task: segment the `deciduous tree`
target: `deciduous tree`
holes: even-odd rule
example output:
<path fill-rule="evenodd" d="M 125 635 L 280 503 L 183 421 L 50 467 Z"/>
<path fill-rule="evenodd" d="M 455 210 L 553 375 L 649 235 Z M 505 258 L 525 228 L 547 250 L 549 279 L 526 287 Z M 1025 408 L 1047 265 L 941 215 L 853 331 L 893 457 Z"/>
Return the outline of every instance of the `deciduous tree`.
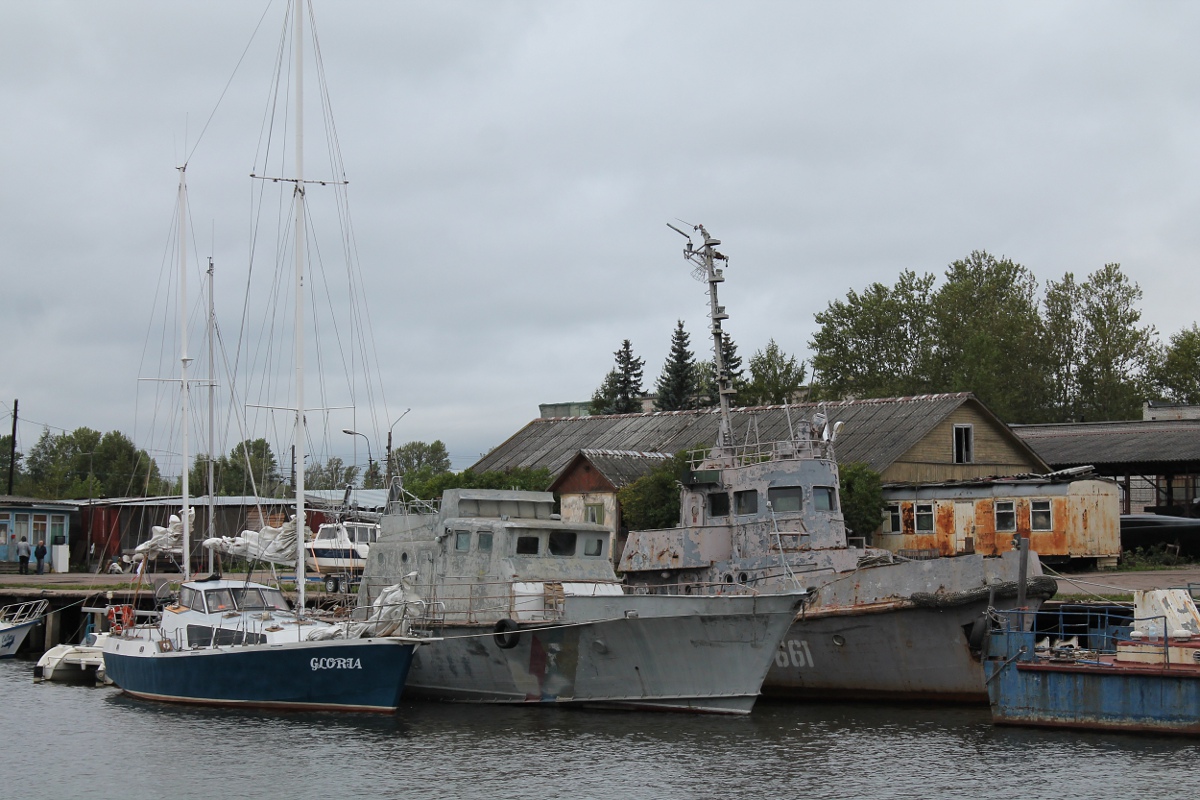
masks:
<path fill-rule="evenodd" d="M 803 385 L 806 374 L 805 366 L 794 357 L 784 353 L 772 337 L 764 350 L 755 352 L 749 361 L 750 380 L 739 395 L 739 399 L 747 405 L 781 404 L 793 401 L 794 395 Z"/>

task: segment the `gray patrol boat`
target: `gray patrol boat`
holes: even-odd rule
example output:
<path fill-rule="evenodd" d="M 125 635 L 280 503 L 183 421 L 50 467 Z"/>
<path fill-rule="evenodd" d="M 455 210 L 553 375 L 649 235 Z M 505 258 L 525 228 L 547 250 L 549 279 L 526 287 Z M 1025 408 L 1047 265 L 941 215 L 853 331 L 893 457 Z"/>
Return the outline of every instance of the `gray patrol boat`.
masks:
<path fill-rule="evenodd" d="M 433 629 L 442 639 L 422 648 L 413 660 L 405 690 L 408 696 L 477 703 L 536 703 L 617 708 L 743 714 L 750 712 L 781 642 L 807 594 L 794 587 L 768 594 L 739 585 L 694 586 L 692 593 L 636 594 L 626 591 L 613 571 L 607 529 L 596 524 L 564 522 L 554 511 L 554 496 L 547 492 L 454 489 L 445 491 L 439 505 L 406 498 L 397 480 L 377 541 L 371 547 L 359 592 L 359 607 L 368 607 L 384 588 L 401 580 L 424 599 L 426 614 L 419 624 Z"/>
<path fill-rule="evenodd" d="M 717 286 L 725 278 L 713 262 L 727 260 L 703 226 L 695 226 L 704 243 L 696 248 L 687 233 L 671 225 L 688 239 L 684 257 L 696 265 L 695 277 L 708 281 L 721 418 L 717 443 L 710 449 L 693 453 L 681 489 L 681 523 L 676 528 L 630 532 L 619 566 L 627 586 L 654 596 L 679 591 L 680 585 L 720 582 L 771 591 L 798 587 L 815 593 L 784 637 L 763 687 L 763 694 L 798 697 L 988 702 L 979 650 L 988 626 L 988 607 L 1003 609 L 1023 604 L 1034 609 L 1057 590 L 1054 580 L 1043 576 L 1036 554 L 1013 551 L 998 557 L 966 555 L 928 560 L 908 560 L 848 537 L 839 503 L 839 472 L 832 448 L 840 425 L 819 415 L 790 423 L 789 437 L 781 441 L 735 443 L 730 422 L 729 397 L 733 392 L 721 355 L 721 320 L 728 318 L 717 299 Z"/>

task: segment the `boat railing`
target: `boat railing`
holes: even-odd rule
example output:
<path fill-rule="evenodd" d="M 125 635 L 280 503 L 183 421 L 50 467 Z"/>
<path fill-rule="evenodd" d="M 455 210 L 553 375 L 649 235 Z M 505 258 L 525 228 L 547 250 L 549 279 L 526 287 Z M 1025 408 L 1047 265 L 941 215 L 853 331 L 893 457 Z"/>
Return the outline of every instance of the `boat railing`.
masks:
<path fill-rule="evenodd" d="M 34 621 L 44 616 L 49 604 L 47 599 L 40 599 L 3 606 L 0 610 L 0 623 L 14 626 Z"/>
<path fill-rule="evenodd" d="M 648 585 L 639 585 L 627 587 L 627 593 L 637 595 L 697 596 L 720 595 L 751 595 L 755 596 L 765 593 L 742 582 L 732 580 L 719 582 L 694 582 Z"/>
<path fill-rule="evenodd" d="M 1007 655 L 1009 660 L 1051 663 L 1090 663 L 1100 656 L 1110 656 L 1117 653 L 1119 645 L 1139 645 L 1142 656 L 1161 658 L 1162 667 L 1170 667 L 1172 636 L 1149 636 L 1138 629 L 1166 631 L 1167 618 L 1161 615 L 1137 617 L 1131 604 L 1112 603 L 1108 604 L 1064 604 L 1055 608 L 1032 611 L 1024 609 L 992 610 L 993 621 L 992 634 L 1006 643 L 992 648 L 991 656 Z"/>
<path fill-rule="evenodd" d="M 694 450 L 686 454 L 689 467 L 696 471 L 715 468 L 721 466 L 743 466 L 772 461 L 797 460 L 807 458 L 833 458 L 832 443 L 816 438 L 806 438 L 799 436 L 793 439 L 762 442 L 749 442 L 735 445 Z"/>

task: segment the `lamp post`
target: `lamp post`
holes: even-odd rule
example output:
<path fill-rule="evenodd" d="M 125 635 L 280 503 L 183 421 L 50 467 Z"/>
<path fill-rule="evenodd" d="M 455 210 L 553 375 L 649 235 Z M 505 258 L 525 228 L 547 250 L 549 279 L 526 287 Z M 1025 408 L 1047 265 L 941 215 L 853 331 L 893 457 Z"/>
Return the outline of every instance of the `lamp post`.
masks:
<path fill-rule="evenodd" d="M 392 440 L 392 430 L 396 424 L 408 414 L 411 408 L 405 410 L 389 427 L 387 439 L 387 457 L 385 473 L 385 485 L 390 490 Z"/>
<path fill-rule="evenodd" d="M 366 442 L 368 453 L 368 472 L 373 461 L 371 454 L 369 439 L 366 434 L 350 429 L 343 429 L 342 432 L 349 435 L 362 436 Z"/>

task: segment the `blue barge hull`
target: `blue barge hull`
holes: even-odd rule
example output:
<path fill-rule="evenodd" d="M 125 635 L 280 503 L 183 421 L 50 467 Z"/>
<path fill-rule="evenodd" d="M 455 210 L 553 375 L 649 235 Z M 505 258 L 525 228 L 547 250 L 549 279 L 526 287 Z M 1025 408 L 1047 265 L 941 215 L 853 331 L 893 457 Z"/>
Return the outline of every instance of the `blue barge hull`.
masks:
<path fill-rule="evenodd" d="M 1120 661 L 1114 653 L 1081 653 L 1078 658 L 1037 655 L 1034 632 L 1000 629 L 989 634 L 984 668 L 993 718 L 997 724 L 1200 735 L 1200 665 L 1192 663 L 1142 663 Z"/>
<path fill-rule="evenodd" d="M 383 639 L 301 642 L 161 651 L 158 641 L 129 637 L 105 652 L 105 666 L 109 677 L 125 692 L 139 698 L 197 704 L 277 709 L 393 712 L 398 705 L 416 646 L 410 641 Z"/>

